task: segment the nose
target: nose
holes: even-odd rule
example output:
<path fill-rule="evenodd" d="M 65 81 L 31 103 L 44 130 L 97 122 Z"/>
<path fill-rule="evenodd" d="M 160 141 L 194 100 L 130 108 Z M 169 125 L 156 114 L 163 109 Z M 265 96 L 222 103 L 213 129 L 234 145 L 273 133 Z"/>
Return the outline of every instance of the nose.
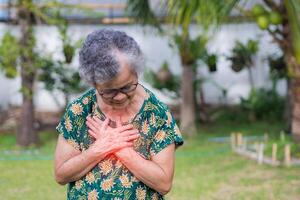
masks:
<path fill-rule="evenodd" d="M 113 100 L 120 101 L 125 100 L 123 99 L 127 98 L 127 95 L 121 92 L 119 92 L 113 99 Z"/>

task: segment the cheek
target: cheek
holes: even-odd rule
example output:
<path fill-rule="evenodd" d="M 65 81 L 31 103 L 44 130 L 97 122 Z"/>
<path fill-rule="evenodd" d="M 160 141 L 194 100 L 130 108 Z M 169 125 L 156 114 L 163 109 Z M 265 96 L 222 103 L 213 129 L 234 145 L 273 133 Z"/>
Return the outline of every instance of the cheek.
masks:
<path fill-rule="evenodd" d="M 134 93 L 127 95 L 130 97 L 128 97 L 130 100 L 133 99 L 134 95 L 135 97 L 136 92 L 132 92 Z"/>

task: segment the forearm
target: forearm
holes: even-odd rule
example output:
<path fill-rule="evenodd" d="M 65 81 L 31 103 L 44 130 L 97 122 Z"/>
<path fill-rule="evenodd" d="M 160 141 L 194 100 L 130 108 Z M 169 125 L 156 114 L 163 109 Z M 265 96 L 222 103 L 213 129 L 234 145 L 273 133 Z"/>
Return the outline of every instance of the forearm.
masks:
<path fill-rule="evenodd" d="M 94 156 L 89 150 L 84 151 L 68 160 L 63 163 L 60 167 L 55 170 L 56 181 L 61 184 L 64 184 L 78 180 L 85 175 L 103 159 L 105 155 L 97 157 Z"/>
<path fill-rule="evenodd" d="M 121 161 L 134 175 L 134 176 L 148 186 L 155 190 L 164 195 L 165 194 L 170 190 L 172 181 L 172 176 L 168 175 L 159 165 L 154 162 L 150 160 L 147 160 L 142 157 L 136 152 L 134 150 L 130 150 L 130 152 L 126 154 L 122 155 L 117 155 L 118 157 Z"/>

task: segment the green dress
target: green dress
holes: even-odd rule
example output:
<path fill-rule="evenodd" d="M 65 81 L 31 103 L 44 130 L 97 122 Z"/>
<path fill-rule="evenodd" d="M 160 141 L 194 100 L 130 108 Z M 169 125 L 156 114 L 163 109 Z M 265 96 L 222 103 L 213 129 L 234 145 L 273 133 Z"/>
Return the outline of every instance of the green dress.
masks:
<path fill-rule="evenodd" d="M 163 196 L 140 181 L 112 154 L 104 159 L 82 178 L 74 182 L 70 182 L 68 185 L 67 199 L 73 200 L 84 199 L 91 200 L 104 199 L 110 200 L 112 199 L 117 200 L 130 199 L 134 200 L 147 199 L 164 199 Z M 148 96 L 144 101 L 142 106 L 132 122 L 135 128 L 139 129 L 140 137 L 134 143 L 134 150 L 147 160 L 150 160 L 152 156 L 156 154 L 169 145 L 175 143 L 176 147 L 183 144 L 183 140 L 177 125 L 166 105 L 159 101 L 152 92 L 145 88 Z M 101 118 L 105 117 L 99 108 L 97 103 L 95 89 L 91 89 L 69 104 L 64 115 L 56 129 L 73 147 L 81 151 L 85 151 L 94 141 L 92 137 L 87 133 L 86 118 L 89 115 L 94 115 Z"/>

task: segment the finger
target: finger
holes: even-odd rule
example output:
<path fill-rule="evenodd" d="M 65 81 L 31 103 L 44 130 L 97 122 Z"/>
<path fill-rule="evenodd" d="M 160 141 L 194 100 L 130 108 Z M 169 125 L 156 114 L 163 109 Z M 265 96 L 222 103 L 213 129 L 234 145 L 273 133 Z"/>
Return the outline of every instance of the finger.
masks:
<path fill-rule="evenodd" d="M 139 138 L 140 135 L 136 134 L 127 136 L 121 138 L 121 142 L 127 142 L 132 141 L 138 138 Z"/>
<path fill-rule="evenodd" d="M 119 142 L 121 143 L 114 144 L 112 147 L 114 151 L 124 148 L 128 147 L 132 147 L 133 145 L 133 143 L 131 142 Z"/>
<path fill-rule="evenodd" d="M 122 142 L 124 143 L 120 143 L 119 146 L 120 149 L 128 147 L 133 147 L 133 145 L 134 147 L 133 142 Z"/>
<path fill-rule="evenodd" d="M 97 129 L 100 129 L 100 125 L 97 124 L 92 117 L 88 118 L 87 117 L 87 122 L 89 122 L 89 126 L 93 127 Z"/>
<path fill-rule="evenodd" d="M 87 119 L 91 118 L 91 117 L 90 113 L 86 118 Z"/>
<path fill-rule="evenodd" d="M 96 133 L 100 132 L 99 131 L 91 122 L 87 121 L 86 124 L 88 127 L 90 129 Z"/>
<path fill-rule="evenodd" d="M 92 122 L 92 117 L 93 116 L 89 115 L 86 117 L 86 121 Z M 91 124 L 91 123 L 90 122 L 90 124 Z"/>
<path fill-rule="evenodd" d="M 135 129 L 129 129 L 131 130 L 126 130 L 120 133 L 119 136 L 123 136 L 124 137 L 132 135 L 137 135 L 135 134 L 139 135 L 139 132 Z"/>
<path fill-rule="evenodd" d="M 101 129 L 101 125 L 96 122 L 94 118 L 96 117 L 90 117 L 92 118 L 87 118 L 87 122 L 88 121 L 96 128 L 100 130 Z"/>
<path fill-rule="evenodd" d="M 117 128 L 116 131 L 118 132 L 122 132 L 126 130 L 133 129 L 133 125 L 132 124 L 128 124 Z"/>
<path fill-rule="evenodd" d="M 100 131 L 102 134 L 108 127 L 109 121 L 110 121 L 108 117 L 107 117 L 102 124 Z"/>
<path fill-rule="evenodd" d="M 90 135 L 96 139 L 97 139 L 97 134 L 93 131 L 90 129 L 89 128 L 88 132 Z"/>
<path fill-rule="evenodd" d="M 104 124 L 103 123 L 102 119 L 101 121 L 99 117 L 94 116 L 93 118 L 96 123 L 100 125 Z"/>

